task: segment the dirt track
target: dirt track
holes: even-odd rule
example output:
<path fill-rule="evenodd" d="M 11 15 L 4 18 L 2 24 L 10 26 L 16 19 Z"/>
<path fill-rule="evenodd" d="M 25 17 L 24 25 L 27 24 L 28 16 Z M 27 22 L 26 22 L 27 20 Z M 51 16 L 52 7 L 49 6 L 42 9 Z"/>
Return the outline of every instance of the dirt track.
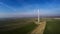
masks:
<path fill-rule="evenodd" d="M 46 21 L 42 21 L 44 22 L 40 22 L 38 26 L 39 27 L 37 27 L 33 30 L 31 34 L 43 34 L 46 24 Z"/>

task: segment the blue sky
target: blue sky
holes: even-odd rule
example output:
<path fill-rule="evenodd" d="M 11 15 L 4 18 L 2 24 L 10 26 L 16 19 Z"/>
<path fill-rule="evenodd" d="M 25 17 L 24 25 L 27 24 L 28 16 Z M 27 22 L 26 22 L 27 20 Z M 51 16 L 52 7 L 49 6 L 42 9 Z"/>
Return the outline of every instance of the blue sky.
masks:
<path fill-rule="evenodd" d="M 58 16 L 56 15 L 60 16 L 60 0 L 0 0 L 0 17 L 23 17 L 28 16 L 26 17 L 30 16 L 34 16 L 37 15 L 37 11 L 39 8 L 40 12 L 40 15 L 45 16 L 56 16 L 54 15 Z"/>

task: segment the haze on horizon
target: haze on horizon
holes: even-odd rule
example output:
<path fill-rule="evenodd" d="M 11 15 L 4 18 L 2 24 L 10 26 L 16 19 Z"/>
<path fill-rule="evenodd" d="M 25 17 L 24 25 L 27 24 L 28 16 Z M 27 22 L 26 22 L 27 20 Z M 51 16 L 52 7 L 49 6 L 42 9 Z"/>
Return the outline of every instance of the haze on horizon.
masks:
<path fill-rule="evenodd" d="M 60 16 L 60 0 L 0 0 L 0 18 L 3 17 L 23 17 L 28 16 L 26 17 L 31 16 L 32 16 L 35 15 L 33 16 L 37 15 L 37 11 L 39 8 L 40 12 L 40 15 L 45 16 Z"/>

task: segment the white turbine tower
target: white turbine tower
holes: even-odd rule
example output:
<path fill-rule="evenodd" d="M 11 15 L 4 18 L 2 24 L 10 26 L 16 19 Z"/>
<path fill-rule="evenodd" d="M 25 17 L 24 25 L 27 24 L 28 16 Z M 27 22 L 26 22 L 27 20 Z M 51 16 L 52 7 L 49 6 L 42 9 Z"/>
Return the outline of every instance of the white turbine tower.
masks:
<path fill-rule="evenodd" d="M 37 15 L 37 19 L 35 20 L 38 20 L 34 22 L 37 24 L 40 24 L 40 19 L 39 12 L 39 8 L 36 13 Z"/>
<path fill-rule="evenodd" d="M 40 21 L 40 20 L 39 16 L 40 18 L 39 13 L 39 8 L 38 10 L 38 14 L 37 12 L 38 18 L 38 25 Z"/>

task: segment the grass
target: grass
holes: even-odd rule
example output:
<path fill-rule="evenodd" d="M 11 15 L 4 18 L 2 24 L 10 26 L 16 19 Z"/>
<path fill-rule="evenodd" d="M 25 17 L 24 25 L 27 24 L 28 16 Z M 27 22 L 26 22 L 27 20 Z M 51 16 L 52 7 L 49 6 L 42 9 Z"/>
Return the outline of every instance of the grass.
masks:
<path fill-rule="evenodd" d="M 0 20 L 0 27 L 1 25 L 0 30 L 0 34 L 26 34 L 31 32 L 37 25 L 33 23 L 32 19 L 33 20 L 32 18 L 20 18 L 14 19 L 10 18 L 12 19 L 6 19 Z M 6 25 L 7 25 L 7 26 L 6 27 Z"/>
<path fill-rule="evenodd" d="M 52 20 L 48 20 L 47 23 L 44 33 L 45 34 L 60 34 L 60 19 L 50 19 Z"/>
<path fill-rule="evenodd" d="M 36 24 L 32 23 L 27 25 L 26 25 L 23 27 L 12 30 L 8 31 L 1 31 L 0 34 L 26 34 L 31 31 L 36 27 Z"/>

